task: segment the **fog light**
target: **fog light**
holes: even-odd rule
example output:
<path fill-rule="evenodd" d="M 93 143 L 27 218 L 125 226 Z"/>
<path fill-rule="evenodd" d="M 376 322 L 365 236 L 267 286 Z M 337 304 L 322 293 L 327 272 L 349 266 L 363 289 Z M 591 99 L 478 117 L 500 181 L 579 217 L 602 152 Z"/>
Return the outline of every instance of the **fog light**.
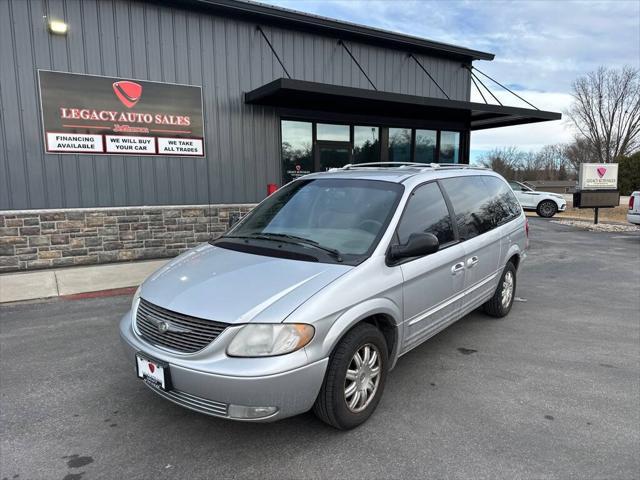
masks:
<path fill-rule="evenodd" d="M 278 411 L 278 407 L 259 407 L 249 406 L 233 405 L 229 405 L 228 412 L 229 417 L 239 419 L 257 419 L 270 416 L 274 414 Z"/>

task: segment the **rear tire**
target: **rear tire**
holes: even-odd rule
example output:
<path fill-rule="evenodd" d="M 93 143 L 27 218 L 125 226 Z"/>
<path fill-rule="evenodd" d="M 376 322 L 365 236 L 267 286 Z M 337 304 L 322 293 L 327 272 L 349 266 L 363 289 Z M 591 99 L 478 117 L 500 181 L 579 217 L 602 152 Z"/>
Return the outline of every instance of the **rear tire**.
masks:
<path fill-rule="evenodd" d="M 484 304 L 484 311 L 489 315 L 498 318 L 506 316 L 510 311 L 514 300 L 516 288 L 516 268 L 512 262 L 508 262 L 501 277 L 497 288 L 492 298 Z"/>
<path fill-rule="evenodd" d="M 325 423 L 342 430 L 351 429 L 366 421 L 378 405 L 384 389 L 388 367 L 388 354 L 386 341 L 382 333 L 374 325 L 362 323 L 357 325 L 342 338 L 332 353 L 322 386 L 313 408 L 315 415 Z"/>
<path fill-rule="evenodd" d="M 558 209 L 557 205 L 554 201 L 550 200 L 544 200 L 537 205 L 536 211 L 538 215 L 544 218 L 551 218 L 557 213 Z"/>

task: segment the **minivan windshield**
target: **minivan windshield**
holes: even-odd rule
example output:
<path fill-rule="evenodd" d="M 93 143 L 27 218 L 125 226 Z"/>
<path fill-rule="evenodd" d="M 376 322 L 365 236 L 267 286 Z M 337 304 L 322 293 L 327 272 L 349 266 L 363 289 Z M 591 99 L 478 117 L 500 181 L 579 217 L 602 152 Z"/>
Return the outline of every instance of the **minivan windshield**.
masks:
<path fill-rule="evenodd" d="M 384 232 L 399 201 L 404 187 L 396 183 L 375 180 L 319 178 L 294 181 L 277 191 L 258 206 L 222 238 L 227 239 L 249 239 L 267 242 L 281 242 L 280 249 L 303 247 L 309 253 L 324 261 L 327 257 L 349 263 L 367 258 Z"/>

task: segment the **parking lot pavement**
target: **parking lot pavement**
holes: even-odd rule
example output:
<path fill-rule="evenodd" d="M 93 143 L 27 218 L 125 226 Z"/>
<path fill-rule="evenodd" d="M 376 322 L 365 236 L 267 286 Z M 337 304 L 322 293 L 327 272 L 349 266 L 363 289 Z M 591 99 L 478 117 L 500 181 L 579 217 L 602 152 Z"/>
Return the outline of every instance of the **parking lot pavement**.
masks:
<path fill-rule="evenodd" d="M 306 414 L 274 424 L 235 423 L 196 414 L 160 399 L 135 378 L 134 367 L 122 355 L 117 332 L 119 317 L 128 309 L 130 297 L 118 297 L 73 301 L 58 300 L 0 307 L 1 455 L 0 478 L 14 479 L 283 478 L 526 478 L 633 479 L 640 473 L 640 294 L 640 235 L 582 231 L 532 218 L 530 255 L 518 278 L 517 302 L 508 318 L 496 320 L 474 312 L 402 358 L 390 376 L 379 409 L 366 424 L 350 432 L 338 432 Z"/>

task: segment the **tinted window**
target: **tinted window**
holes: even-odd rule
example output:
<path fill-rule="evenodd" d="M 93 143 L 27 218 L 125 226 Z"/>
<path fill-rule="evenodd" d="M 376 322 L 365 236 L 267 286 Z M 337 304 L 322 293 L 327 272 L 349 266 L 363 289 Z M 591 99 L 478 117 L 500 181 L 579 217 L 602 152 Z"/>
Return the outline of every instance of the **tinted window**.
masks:
<path fill-rule="evenodd" d="M 353 163 L 362 163 L 379 161 L 380 155 L 379 128 L 370 126 L 354 126 Z"/>
<path fill-rule="evenodd" d="M 518 217 L 522 211 L 520 204 L 510 188 L 506 183 L 497 177 L 489 176 L 480 177 L 487 186 L 491 195 L 496 199 L 497 204 L 492 207 L 494 224 L 496 226 Z"/>
<path fill-rule="evenodd" d="M 429 163 L 436 162 L 437 131 L 433 130 L 415 130 L 415 162 Z"/>
<path fill-rule="evenodd" d="M 282 144 L 281 146 L 284 182 L 288 182 L 298 177 L 313 172 L 313 162 L 311 153 L 312 145 L 312 124 L 308 122 L 290 121 L 283 120 L 281 123 L 282 135 Z"/>
<path fill-rule="evenodd" d="M 339 141 L 350 142 L 350 129 L 349 125 L 323 124 L 317 123 L 317 140 Z"/>
<path fill-rule="evenodd" d="M 452 203 L 458 228 L 460 239 L 465 240 L 486 232 L 520 214 L 520 207 L 508 186 L 498 178 L 487 176 L 468 176 L 463 177 L 444 179 L 442 183 Z"/>
<path fill-rule="evenodd" d="M 412 193 L 397 229 L 397 233 L 401 244 L 405 244 L 412 233 L 430 233 L 435 234 L 441 245 L 454 240 L 454 234 L 452 228 L 451 219 L 445 202 L 437 183 L 433 182 L 419 187 Z"/>
<path fill-rule="evenodd" d="M 412 140 L 411 129 L 401 128 L 389 128 L 388 133 L 389 137 L 388 154 L 388 161 L 393 162 L 407 162 L 411 160 L 411 146 Z"/>
<path fill-rule="evenodd" d="M 459 163 L 459 156 L 460 136 L 459 132 L 454 132 L 442 131 L 440 138 L 440 156 L 439 163 Z"/>

